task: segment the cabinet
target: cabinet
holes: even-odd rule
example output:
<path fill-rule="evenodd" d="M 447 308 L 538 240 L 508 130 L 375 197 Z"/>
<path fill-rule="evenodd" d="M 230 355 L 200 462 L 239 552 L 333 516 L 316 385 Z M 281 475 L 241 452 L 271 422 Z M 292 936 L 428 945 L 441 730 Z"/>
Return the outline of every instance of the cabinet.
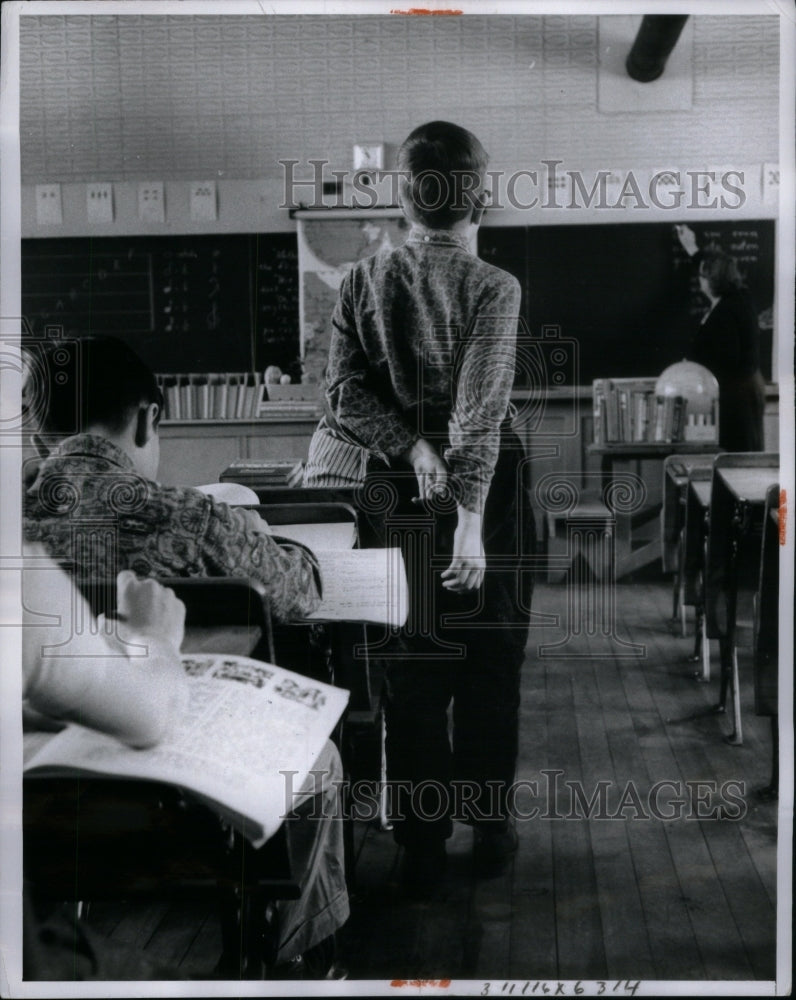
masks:
<path fill-rule="evenodd" d="M 165 485 L 198 485 L 217 481 L 221 472 L 233 461 L 240 458 L 292 458 L 305 460 L 310 440 L 320 415 L 315 404 L 308 404 L 304 410 L 291 415 L 269 416 L 255 420 L 242 420 L 164 421 L 160 428 L 160 447 L 161 453 L 159 479 Z"/>

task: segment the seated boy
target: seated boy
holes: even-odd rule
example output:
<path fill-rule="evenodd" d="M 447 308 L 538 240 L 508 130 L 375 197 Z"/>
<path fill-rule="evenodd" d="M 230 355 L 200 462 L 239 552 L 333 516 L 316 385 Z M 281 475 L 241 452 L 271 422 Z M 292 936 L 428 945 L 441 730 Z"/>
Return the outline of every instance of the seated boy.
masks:
<path fill-rule="evenodd" d="M 72 630 L 73 621 L 89 621 L 91 614 L 68 576 L 34 545 L 26 550 L 27 567 L 23 575 L 23 717 L 26 731 L 59 728 L 62 723 L 72 721 L 107 732 L 132 746 L 143 747 L 157 743 L 187 704 L 188 688 L 179 656 L 186 610 L 172 591 L 151 580 L 138 580 L 130 570 L 118 574 L 118 636 L 123 642 L 146 646 L 146 657 L 129 658 L 114 641 L 95 629 Z M 278 961 L 289 966 L 303 956 L 305 965 L 320 978 L 333 960 L 334 932 L 346 921 L 349 912 L 344 873 L 342 833 L 337 800 L 341 768 L 336 748 L 328 742 L 314 766 L 322 774 L 320 806 L 312 801 L 314 780 L 311 775 L 296 802 L 297 823 L 289 825 L 291 841 L 309 842 L 306 868 L 301 874 L 302 898 L 278 903 L 280 938 Z M 144 958 L 103 941 L 80 924 L 73 926 L 57 913 L 43 920 L 25 900 L 25 976 L 31 979 L 99 979 L 174 978 L 175 972 L 151 966 Z M 69 656 L 56 655 L 68 638 Z"/>
<path fill-rule="evenodd" d="M 44 456 L 35 479 L 25 492 L 25 539 L 43 544 L 59 563 L 71 569 L 80 585 L 93 578 L 113 579 L 119 569 L 129 568 L 140 576 L 241 576 L 255 579 L 265 587 L 275 619 L 286 620 L 310 613 L 320 601 L 320 574 L 313 554 L 299 543 L 279 543 L 267 532 L 267 526 L 254 512 L 231 508 L 191 488 L 161 486 L 156 480 L 159 462 L 158 425 L 162 410 L 162 397 L 153 374 L 127 345 L 112 338 L 88 338 L 79 342 L 76 360 L 66 372 L 53 359 L 57 349 L 43 351 L 38 368 L 45 373 L 32 404 L 40 420 L 39 444 Z M 50 452 L 43 445 L 47 438 L 58 442 Z"/>

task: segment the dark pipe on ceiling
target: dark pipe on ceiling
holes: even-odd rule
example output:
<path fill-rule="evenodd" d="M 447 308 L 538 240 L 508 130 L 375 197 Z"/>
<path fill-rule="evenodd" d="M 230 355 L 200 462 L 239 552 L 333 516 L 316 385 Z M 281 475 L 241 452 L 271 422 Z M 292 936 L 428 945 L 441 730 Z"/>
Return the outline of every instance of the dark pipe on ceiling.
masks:
<path fill-rule="evenodd" d="M 625 63 L 627 71 L 631 78 L 640 82 L 650 82 L 659 78 L 664 71 L 668 58 L 673 50 L 688 19 L 688 15 L 645 15 Z"/>

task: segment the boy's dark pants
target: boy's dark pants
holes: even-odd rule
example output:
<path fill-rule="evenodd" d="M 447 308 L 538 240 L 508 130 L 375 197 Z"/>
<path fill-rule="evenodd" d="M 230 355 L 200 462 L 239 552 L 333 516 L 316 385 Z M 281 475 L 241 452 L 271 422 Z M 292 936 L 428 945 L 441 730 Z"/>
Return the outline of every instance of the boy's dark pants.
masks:
<path fill-rule="evenodd" d="M 452 833 L 452 818 L 498 826 L 507 820 L 506 793 L 514 779 L 517 754 L 521 671 L 528 634 L 532 573 L 527 564 L 521 570 L 519 556 L 533 554 L 535 539 L 528 484 L 528 469 L 519 440 L 512 431 L 506 431 L 484 514 L 484 543 L 488 565 L 482 588 L 467 594 L 454 594 L 441 587 L 440 574 L 449 563 L 456 520 L 455 508 L 443 512 L 410 502 L 418 487 L 412 470 L 385 470 L 373 463 L 366 486 L 374 497 L 377 484 L 396 490 L 397 501 L 391 510 L 368 515 L 364 544 L 400 544 L 405 559 L 410 589 L 410 616 L 406 627 L 374 656 L 384 655 L 388 777 L 392 788 L 392 810 L 397 842 L 416 848 L 437 846 Z M 447 710 L 452 702 L 452 747 Z"/>

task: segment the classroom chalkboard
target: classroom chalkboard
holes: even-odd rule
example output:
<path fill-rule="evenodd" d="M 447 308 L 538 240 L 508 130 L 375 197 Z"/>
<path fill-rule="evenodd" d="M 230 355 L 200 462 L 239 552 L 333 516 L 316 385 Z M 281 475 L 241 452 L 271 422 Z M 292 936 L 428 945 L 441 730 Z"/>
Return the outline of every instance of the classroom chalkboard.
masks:
<path fill-rule="evenodd" d="M 570 352 L 574 345 L 577 361 L 561 366 L 567 383 L 589 385 L 594 378 L 652 376 L 684 357 L 707 303 L 699 294 L 694 265 L 681 248 L 672 224 L 635 223 L 606 225 L 482 228 L 479 233 L 479 256 L 516 275 L 523 288 L 522 314 L 532 336 L 539 336 L 545 327 L 557 327 Z M 774 289 L 774 220 L 693 224 L 700 249 L 713 244 L 736 256 L 761 321 L 761 357 L 764 377 L 771 379 L 771 318 Z M 523 372 L 518 370 L 518 386 L 523 385 Z"/>
<path fill-rule="evenodd" d="M 149 237 L 105 237 L 22 240 L 22 310 L 34 336 L 41 336 L 47 326 L 62 327 L 66 335 L 114 335 L 126 340 L 154 370 L 162 373 L 260 370 L 273 363 L 297 378 L 300 374 L 298 320 L 298 259 L 295 233 Z"/>
<path fill-rule="evenodd" d="M 27 239 L 22 241 L 22 312 L 36 336 L 48 326 L 62 326 L 67 334 L 109 334 L 124 337 L 154 370 L 162 373 L 260 370 L 273 363 L 299 379 L 299 266 L 296 234 L 278 234 Z M 671 223 L 525 227 L 482 227 L 478 240 L 479 256 L 515 274 L 523 287 L 522 315 L 533 337 L 546 328 L 557 327 L 568 348 L 567 361 L 556 374 L 567 384 L 589 385 L 594 378 L 656 375 L 685 355 L 706 303 L 699 295 L 694 266 L 682 250 Z M 694 225 L 700 247 L 717 244 L 737 258 L 761 319 L 761 357 L 764 377 L 771 378 L 771 319 L 774 289 L 774 219 Z M 518 370 L 517 386 L 523 386 L 528 372 Z"/>

